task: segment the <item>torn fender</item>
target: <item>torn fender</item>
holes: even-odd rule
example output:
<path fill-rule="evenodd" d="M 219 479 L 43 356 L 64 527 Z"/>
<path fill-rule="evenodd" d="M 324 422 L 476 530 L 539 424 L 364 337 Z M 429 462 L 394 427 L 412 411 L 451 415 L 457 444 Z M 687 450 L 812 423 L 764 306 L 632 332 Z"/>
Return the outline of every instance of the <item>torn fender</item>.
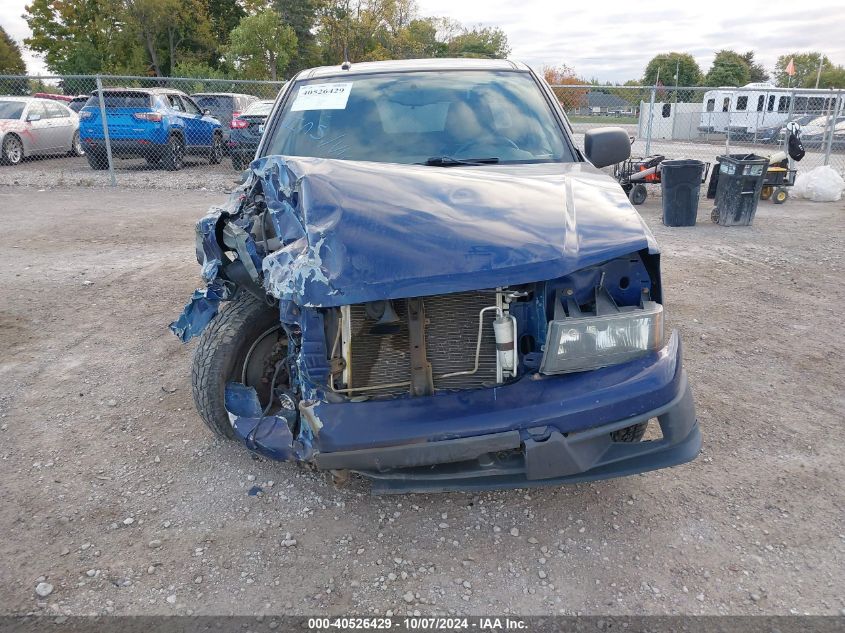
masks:
<path fill-rule="evenodd" d="M 183 311 L 176 321 L 170 323 L 169 328 L 182 342 L 186 342 L 199 335 L 218 312 L 220 302 L 231 298 L 231 289 L 219 279 L 215 279 L 204 288 L 195 290 Z"/>
<path fill-rule="evenodd" d="M 308 437 L 301 434 L 299 438 L 295 439 L 290 429 L 289 420 L 281 415 L 264 415 L 255 389 L 239 383 L 232 382 L 225 385 L 225 405 L 234 433 L 248 448 L 274 460 L 285 461 L 309 461 L 313 453 Z"/>

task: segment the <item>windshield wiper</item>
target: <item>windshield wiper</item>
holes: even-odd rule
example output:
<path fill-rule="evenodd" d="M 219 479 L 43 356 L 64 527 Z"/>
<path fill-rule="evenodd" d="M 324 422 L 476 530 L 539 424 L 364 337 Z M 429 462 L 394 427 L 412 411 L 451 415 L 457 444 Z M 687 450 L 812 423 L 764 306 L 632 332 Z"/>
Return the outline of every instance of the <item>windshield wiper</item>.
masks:
<path fill-rule="evenodd" d="M 495 164 L 499 162 L 499 157 L 485 157 L 475 158 L 459 159 L 443 155 L 445 156 L 437 156 L 429 158 L 422 164 L 429 166 L 435 166 L 446 167 L 466 165 L 474 165 Z"/>

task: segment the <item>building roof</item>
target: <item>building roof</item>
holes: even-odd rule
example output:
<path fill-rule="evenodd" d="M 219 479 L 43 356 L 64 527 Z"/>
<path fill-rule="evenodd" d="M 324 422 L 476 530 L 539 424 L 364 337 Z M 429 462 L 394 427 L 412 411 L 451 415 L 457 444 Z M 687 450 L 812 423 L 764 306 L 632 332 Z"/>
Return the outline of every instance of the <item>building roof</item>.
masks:
<path fill-rule="evenodd" d="M 632 104 L 618 96 L 617 95 L 594 91 L 587 92 L 587 105 L 591 108 L 621 108 L 632 107 Z"/>

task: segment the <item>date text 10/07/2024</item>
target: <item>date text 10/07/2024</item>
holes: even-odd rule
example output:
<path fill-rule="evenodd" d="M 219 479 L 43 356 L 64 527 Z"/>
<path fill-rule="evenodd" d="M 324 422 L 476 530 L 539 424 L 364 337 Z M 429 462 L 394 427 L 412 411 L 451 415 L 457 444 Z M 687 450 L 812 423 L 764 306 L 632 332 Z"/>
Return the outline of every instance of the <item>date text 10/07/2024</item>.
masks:
<path fill-rule="evenodd" d="M 319 617 L 307 619 L 307 628 L 311 630 L 379 630 L 410 631 L 462 631 L 469 630 L 489 632 L 510 631 L 527 631 L 527 621 L 518 618 L 482 617 L 467 618 L 457 617 L 406 617 L 402 618 L 382 617 Z"/>

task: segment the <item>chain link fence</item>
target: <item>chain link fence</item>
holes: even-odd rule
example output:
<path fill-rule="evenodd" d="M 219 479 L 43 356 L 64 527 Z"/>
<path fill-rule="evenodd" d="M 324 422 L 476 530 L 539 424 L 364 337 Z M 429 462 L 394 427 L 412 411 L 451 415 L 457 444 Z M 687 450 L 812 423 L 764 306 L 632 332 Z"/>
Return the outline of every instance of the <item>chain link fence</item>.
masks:
<path fill-rule="evenodd" d="M 3 136 L 2 159 L 7 171 L 19 176 L 29 173 L 48 181 L 56 174 L 62 184 L 158 184 L 162 171 L 180 172 L 168 180 L 174 187 L 227 186 L 254 154 L 266 116 L 284 82 L 189 78 L 118 76 L 100 76 L 0 77 L 0 125 Z"/>
<path fill-rule="evenodd" d="M 719 154 L 751 153 L 766 156 L 786 150 L 787 138 L 785 125 L 794 120 L 801 126 L 806 155 L 796 166 L 799 170 L 807 170 L 820 165 L 830 165 L 841 173 L 845 172 L 845 91 L 776 88 L 766 84 L 757 84 L 743 88 L 671 87 L 567 85 L 552 86 L 572 124 L 579 144 L 587 130 L 606 125 L 618 125 L 627 130 L 632 139 L 632 155 L 642 157 L 662 155 L 669 159 L 693 158 L 713 164 Z"/>
<path fill-rule="evenodd" d="M 73 184 L 116 184 L 129 186 L 228 187 L 254 154 L 267 113 L 284 82 L 213 79 L 104 76 L 0 77 L 0 95 L 2 162 L 9 165 L 0 171 L 14 178 L 28 169 L 39 182 Z M 571 121 L 579 146 L 587 129 L 615 124 L 627 130 L 632 139 L 632 156 L 698 159 L 713 164 L 718 154 L 753 153 L 766 156 L 786 149 L 785 125 L 791 120 L 801 124 L 807 155 L 797 166 L 800 171 L 824 164 L 845 172 L 845 91 L 775 88 L 765 83 L 739 88 L 566 85 L 552 87 Z M 47 98 L 33 103 L 21 98 L 33 96 Z M 167 171 L 179 174 L 165 179 L 161 173 Z"/>

